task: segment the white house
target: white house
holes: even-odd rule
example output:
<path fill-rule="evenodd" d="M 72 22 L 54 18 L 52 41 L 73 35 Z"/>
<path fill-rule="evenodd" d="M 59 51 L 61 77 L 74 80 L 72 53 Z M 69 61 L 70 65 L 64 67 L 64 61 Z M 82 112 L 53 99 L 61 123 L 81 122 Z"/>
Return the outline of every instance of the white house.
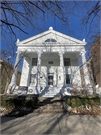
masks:
<path fill-rule="evenodd" d="M 18 64 L 16 63 L 19 63 L 20 55 L 24 55 L 24 60 L 23 65 L 20 86 L 28 86 L 28 94 L 39 94 L 39 96 L 60 96 L 60 90 L 63 92 L 65 88 L 71 87 L 71 85 L 78 85 L 78 87 L 81 87 L 81 80 L 78 62 L 78 58 L 82 55 L 82 61 L 84 69 L 85 80 L 86 86 L 90 88 L 89 89 L 92 94 L 93 90 L 91 87 L 89 78 L 88 73 L 87 64 L 86 66 L 85 50 L 85 46 L 86 44 L 85 39 L 82 41 L 79 40 L 66 35 L 56 31 L 51 27 L 46 31 L 42 33 L 22 41 L 17 40 L 16 46 L 17 45 L 18 46 L 17 51 L 17 56 L 15 64 L 15 70 L 13 74 L 11 82 L 9 86 L 9 88 L 12 86 L 16 86 L 16 80 L 18 69 Z"/>

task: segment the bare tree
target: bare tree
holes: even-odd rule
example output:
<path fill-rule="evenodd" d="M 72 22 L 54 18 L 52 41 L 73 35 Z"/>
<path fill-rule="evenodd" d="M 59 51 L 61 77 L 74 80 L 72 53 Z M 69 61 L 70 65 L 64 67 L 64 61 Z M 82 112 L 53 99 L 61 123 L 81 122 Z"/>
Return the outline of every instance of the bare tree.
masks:
<path fill-rule="evenodd" d="M 7 32 L 7 31 L 11 33 L 16 36 L 16 34 L 15 30 L 18 29 L 26 34 L 29 32 L 25 31 L 25 27 L 29 25 L 28 24 L 32 26 L 34 29 L 38 29 L 40 30 L 39 24 L 40 20 L 44 22 L 45 20 L 45 18 L 56 17 L 68 26 L 69 30 L 70 23 L 69 25 L 69 15 L 72 14 L 73 14 L 73 10 L 75 5 L 75 2 L 72 7 L 70 7 L 71 3 L 68 1 L 64 2 L 60 1 L 39 1 L 41 0 L 33 1 L 28 1 L 30 0 L 22 1 L 10 1 L 2 0 L 1 3 L 1 20 L 2 32 Z M 17 29 L 14 29 L 15 28 Z"/>
<path fill-rule="evenodd" d="M 42 32 L 42 26 L 39 26 L 43 24 L 44 24 L 45 20 L 52 18 L 53 19 L 57 18 L 61 21 L 63 25 L 67 27 L 70 32 L 73 32 L 70 26 L 69 18 L 71 14 L 74 14 L 74 8 L 76 7 L 76 3 L 72 3 L 68 1 L 64 2 L 60 1 L 42 1 L 38 0 L 36 1 L 32 1 L 28 0 L 24 1 L 18 0 L 20 1 L 12 1 L 2 0 L 1 3 L 1 20 L 0 18 L 1 24 L 1 33 L 3 45 L 5 45 L 6 46 L 2 49 L 1 58 L 6 59 L 7 56 L 12 56 L 13 61 L 14 60 L 16 48 L 15 44 L 17 37 L 17 33 L 20 32 L 25 33 L 23 34 L 28 34 L 28 28 L 31 27 L 34 29 L 32 30 L 36 29 Z M 10 58 L 9 62 L 14 65 L 14 63 Z"/>
<path fill-rule="evenodd" d="M 83 8 L 86 9 L 85 12 L 85 14 L 81 20 L 82 23 L 81 23 L 84 28 L 86 30 L 87 38 L 88 36 L 90 43 L 89 41 L 89 45 L 88 47 L 90 48 L 92 44 L 93 43 L 97 40 L 100 34 L 100 10 L 101 6 L 100 4 L 100 0 L 95 1 L 91 1 L 89 0 L 84 2 Z"/>

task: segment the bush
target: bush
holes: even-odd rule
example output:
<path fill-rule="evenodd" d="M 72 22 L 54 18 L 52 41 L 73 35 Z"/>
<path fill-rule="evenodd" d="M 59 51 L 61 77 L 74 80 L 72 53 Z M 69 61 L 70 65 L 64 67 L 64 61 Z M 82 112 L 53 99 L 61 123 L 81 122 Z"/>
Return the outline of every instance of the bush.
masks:
<path fill-rule="evenodd" d="M 82 91 L 81 89 L 81 94 L 85 95 L 89 95 L 89 93 L 87 89 L 83 89 Z"/>
<path fill-rule="evenodd" d="M 1 96 L 1 106 L 9 109 L 10 108 L 14 108 L 15 107 L 13 102 L 13 98 L 9 98 L 8 96 Z"/>
<path fill-rule="evenodd" d="M 73 97 L 70 98 L 67 98 L 66 101 L 67 105 L 71 106 L 73 108 L 78 107 L 82 105 L 83 105 L 83 107 L 87 106 L 91 106 L 92 107 L 93 106 L 100 105 L 100 98 L 98 96 L 92 97 L 91 97 L 87 95 L 83 96 L 84 97 L 79 96 L 74 98 L 75 97 L 71 98 Z"/>
<path fill-rule="evenodd" d="M 7 108 L 7 109 L 11 108 L 19 110 L 25 108 L 33 108 L 34 106 L 34 102 L 35 98 L 29 98 L 25 96 L 19 96 L 13 97 L 5 96 L 1 96 L 1 106 Z"/>
<path fill-rule="evenodd" d="M 75 89 L 72 89 L 71 92 L 73 95 L 78 95 L 79 91 Z"/>

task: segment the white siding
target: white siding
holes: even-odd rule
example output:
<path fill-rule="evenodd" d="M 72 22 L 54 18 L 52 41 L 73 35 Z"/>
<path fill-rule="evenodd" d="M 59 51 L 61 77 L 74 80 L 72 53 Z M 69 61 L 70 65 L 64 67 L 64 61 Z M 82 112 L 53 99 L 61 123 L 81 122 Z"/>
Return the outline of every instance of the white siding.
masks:
<path fill-rule="evenodd" d="M 43 87 L 47 87 L 48 85 L 48 73 L 50 73 L 54 74 L 53 86 L 55 87 L 59 87 L 61 83 L 61 70 L 59 64 L 60 66 L 60 60 L 58 59 L 53 59 L 55 60 L 48 58 L 50 59 L 42 59 L 41 66 L 40 85 Z M 69 74 L 71 74 L 71 80 L 72 84 L 78 84 L 80 87 L 81 83 L 80 72 L 79 70 L 78 61 L 77 59 L 71 59 L 71 66 L 67 67 L 64 68 L 64 77 L 66 73 Z M 31 63 L 31 61 L 29 60 L 24 60 L 23 68 L 22 73 L 20 86 L 30 86 L 29 81 L 30 83 L 30 76 L 31 72 L 33 74 L 37 74 L 37 66 L 33 66 L 32 68 Z M 48 64 L 49 61 L 53 61 L 53 64 L 52 65 Z M 66 86 L 70 86 L 68 83 Z M 36 86 L 36 85 L 37 84 L 33 85 Z"/>
<path fill-rule="evenodd" d="M 80 86 L 81 84 L 80 70 L 79 67 L 78 63 L 78 59 L 71 59 L 71 65 L 72 79 L 72 84 L 76 84 Z"/>

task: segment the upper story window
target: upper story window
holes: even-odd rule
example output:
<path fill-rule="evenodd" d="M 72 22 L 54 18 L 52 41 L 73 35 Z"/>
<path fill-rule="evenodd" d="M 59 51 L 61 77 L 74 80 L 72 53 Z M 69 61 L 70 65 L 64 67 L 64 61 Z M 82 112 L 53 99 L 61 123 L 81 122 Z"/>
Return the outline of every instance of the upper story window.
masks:
<path fill-rule="evenodd" d="M 49 61 L 48 64 L 53 64 L 53 61 Z"/>
<path fill-rule="evenodd" d="M 37 66 L 37 58 L 32 58 L 32 66 Z"/>
<path fill-rule="evenodd" d="M 46 40 L 44 41 L 46 42 L 58 42 L 54 39 L 48 39 Z"/>
<path fill-rule="evenodd" d="M 64 66 L 70 66 L 70 58 L 64 58 Z"/>

